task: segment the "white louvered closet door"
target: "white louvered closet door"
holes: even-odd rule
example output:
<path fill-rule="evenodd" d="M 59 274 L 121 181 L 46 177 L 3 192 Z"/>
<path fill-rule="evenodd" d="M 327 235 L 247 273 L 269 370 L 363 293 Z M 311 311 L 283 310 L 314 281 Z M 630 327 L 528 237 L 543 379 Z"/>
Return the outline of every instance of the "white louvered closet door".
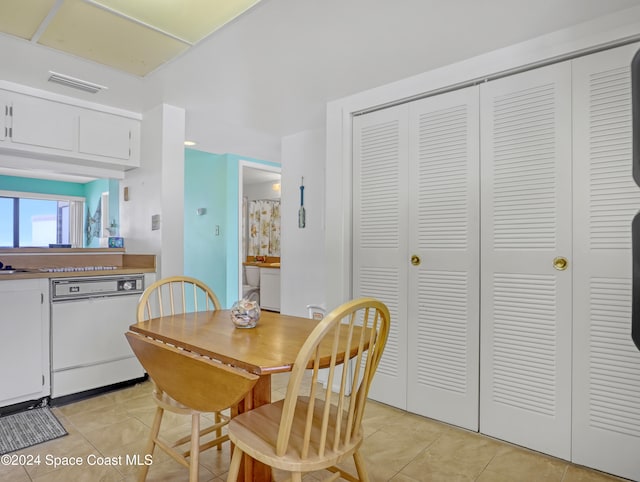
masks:
<path fill-rule="evenodd" d="M 412 102 L 409 106 L 409 194 L 409 255 L 420 256 L 420 265 L 409 266 L 408 333 L 408 389 L 407 407 L 409 411 L 478 431 L 479 375 L 479 191 L 479 94 L 477 86 Z"/>
<path fill-rule="evenodd" d="M 481 249 L 481 352 L 480 431 L 486 434 L 566 459 L 570 457 L 571 425 L 571 80 L 570 63 L 565 62 L 489 82 L 481 86 L 481 176 L 482 180 Z M 564 272 L 553 269 L 556 256 L 568 259 L 568 267 Z"/>
<path fill-rule="evenodd" d="M 573 461 L 634 480 L 640 480 L 640 353 L 631 340 L 631 221 L 640 208 L 640 189 L 632 179 L 632 133 L 630 61 L 640 45 L 636 44 L 584 57 L 573 61 L 574 122 L 574 284 L 574 322 Z"/>
<path fill-rule="evenodd" d="M 403 105 L 355 117 L 353 127 L 354 150 L 353 179 L 353 297 L 372 296 L 384 302 L 390 310 L 391 322 L 389 337 L 369 394 L 370 398 L 401 408 L 406 409 L 407 337 L 407 248 L 406 241 L 407 225 L 407 157 L 408 153 L 407 106 Z"/>

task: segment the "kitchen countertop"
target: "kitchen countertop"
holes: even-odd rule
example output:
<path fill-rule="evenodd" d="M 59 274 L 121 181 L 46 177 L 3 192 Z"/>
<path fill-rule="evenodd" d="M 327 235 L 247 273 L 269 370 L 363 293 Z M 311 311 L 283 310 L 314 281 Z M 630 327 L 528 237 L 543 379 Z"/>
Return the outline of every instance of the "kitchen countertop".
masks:
<path fill-rule="evenodd" d="M 107 270 L 73 271 L 59 272 L 53 272 L 41 271 L 36 269 L 22 270 L 17 271 L 14 273 L 0 274 L 0 281 L 7 280 L 27 279 L 48 278 L 70 278 L 111 275 L 134 274 L 140 273 L 155 272 L 156 268 L 123 268 L 125 267 Z"/>
<path fill-rule="evenodd" d="M 262 268 L 273 268 L 280 269 L 280 256 L 248 256 L 243 264 L 245 266 L 256 266 Z"/>
<path fill-rule="evenodd" d="M 249 266 L 256 266 L 262 268 L 280 268 L 280 262 L 275 262 L 271 263 L 267 262 L 246 262 L 242 265 Z"/>
<path fill-rule="evenodd" d="M 138 254 L 126 254 L 124 249 L 118 248 L 0 248 L 0 261 L 6 266 L 12 266 L 16 271 L 12 273 L 0 273 L 0 281 L 7 280 L 44 278 L 62 278 L 149 273 L 156 272 L 156 255 Z M 101 268 L 105 267 L 111 269 L 93 269 L 78 271 L 49 271 L 54 269 L 75 268 L 82 267 L 94 267 Z"/>

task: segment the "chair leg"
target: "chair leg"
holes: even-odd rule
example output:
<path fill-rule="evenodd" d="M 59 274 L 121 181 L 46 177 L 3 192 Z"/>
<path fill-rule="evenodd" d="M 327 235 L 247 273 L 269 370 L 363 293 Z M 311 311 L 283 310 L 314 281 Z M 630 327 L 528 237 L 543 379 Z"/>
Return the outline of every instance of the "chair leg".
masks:
<path fill-rule="evenodd" d="M 234 446 L 231 461 L 228 472 L 227 482 L 236 482 L 239 474 L 240 467 L 243 457 L 243 451 L 236 446 Z"/>
<path fill-rule="evenodd" d="M 221 420 L 221 416 L 219 412 L 215 412 L 215 423 L 216 425 L 220 423 L 222 419 Z M 221 427 L 216 430 L 216 439 L 220 438 L 222 435 L 222 429 Z M 217 450 L 220 451 L 222 450 L 222 444 L 218 444 L 217 446 Z"/>
<path fill-rule="evenodd" d="M 145 449 L 145 455 L 149 455 L 153 456 L 154 451 L 156 443 L 155 441 L 158 435 L 164 411 L 164 409 L 160 407 L 157 407 L 152 426 L 149 439 L 147 445 Z M 145 482 L 149 469 L 149 465 L 145 464 L 140 467 L 138 478 L 138 482 Z"/>
<path fill-rule="evenodd" d="M 365 465 L 364 460 L 359 451 L 360 450 L 356 450 L 353 454 L 355 464 L 359 479 L 362 482 L 369 482 L 368 474 Z"/>
<path fill-rule="evenodd" d="M 200 415 L 196 413 L 192 415 L 191 449 L 190 454 L 189 468 L 190 474 L 189 478 L 190 482 L 198 482 L 199 470 L 200 437 Z"/>
<path fill-rule="evenodd" d="M 294 482 L 302 482 L 302 473 L 300 472 L 292 472 L 291 475 L 291 481 Z"/>

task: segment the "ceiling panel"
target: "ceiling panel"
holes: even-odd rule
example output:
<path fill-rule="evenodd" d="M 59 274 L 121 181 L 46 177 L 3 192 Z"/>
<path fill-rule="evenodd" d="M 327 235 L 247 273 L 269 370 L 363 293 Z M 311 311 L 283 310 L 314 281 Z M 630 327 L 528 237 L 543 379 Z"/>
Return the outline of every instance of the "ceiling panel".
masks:
<path fill-rule="evenodd" d="M 66 0 L 55 15 L 38 41 L 40 44 L 141 76 L 146 74 L 187 49 L 189 45 L 141 25 L 80 0 Z"/>
<path fill-rule="evenodd" d="M 190 43 L 195 43 L 230 21 L 260 1 L 258 0 L 182 0 L 178 1 L 164 0 L 89 0 L 93 3 L 101 5 L 116 12 L 157 28 Z"/>
<path fill-rule="evenodd" d="M 144 76 L 182 53 L 224 25 L 249 9 L 262 0 L 0 0 L 0 33 L 5 33 L 139 76 Z"/>
<path fill-rule="evenodd" d="M 25 39 L 31 39 L 54 5 L 55 0 L 0 0 L 0 31 Z"/>

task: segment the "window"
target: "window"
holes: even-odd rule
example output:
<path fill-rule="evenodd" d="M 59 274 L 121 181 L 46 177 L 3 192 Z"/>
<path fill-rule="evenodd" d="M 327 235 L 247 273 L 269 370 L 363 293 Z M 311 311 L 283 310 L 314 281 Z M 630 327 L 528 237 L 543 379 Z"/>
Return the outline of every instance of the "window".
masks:
<path fill-rule="evenodd" d="M 14 193 L 0 192 L 0 247 L 47 247 L 51 244 L 70 244 L 74 247 L 82 247 L 82 217 L 84 198 L 68 198 L 39 194 Z"/>

